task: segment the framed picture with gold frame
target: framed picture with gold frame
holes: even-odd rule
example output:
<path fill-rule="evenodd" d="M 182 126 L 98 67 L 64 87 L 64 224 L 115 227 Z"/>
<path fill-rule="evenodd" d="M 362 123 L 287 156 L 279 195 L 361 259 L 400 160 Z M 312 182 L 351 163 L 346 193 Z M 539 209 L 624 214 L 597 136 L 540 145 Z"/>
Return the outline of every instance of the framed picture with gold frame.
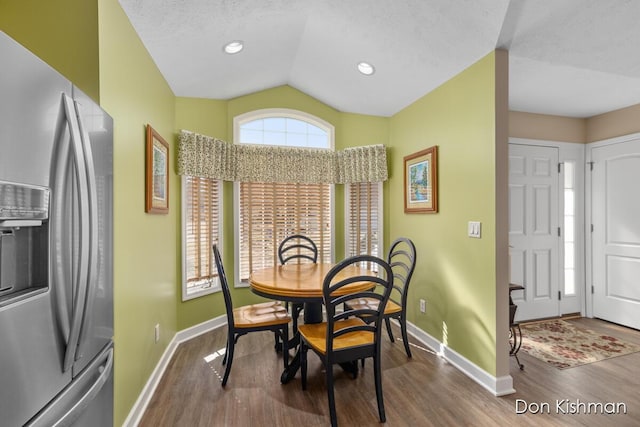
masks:
<path fill-rule="evenodd" d="M 146 142 L 145 181 L 146 186 L 145 197 L 145 212 L 156 214 L 166 214 L 169 210 L 169 183 L 168 179 L 169 169 L 169 144 L 147 123 L 146 130 Z"/>
<path fill-rule="evenodd" d="M 438 212 L 437 162 L 437 146 L 434 146 L 404 157 L 404 213 L 434 213 Z"/>

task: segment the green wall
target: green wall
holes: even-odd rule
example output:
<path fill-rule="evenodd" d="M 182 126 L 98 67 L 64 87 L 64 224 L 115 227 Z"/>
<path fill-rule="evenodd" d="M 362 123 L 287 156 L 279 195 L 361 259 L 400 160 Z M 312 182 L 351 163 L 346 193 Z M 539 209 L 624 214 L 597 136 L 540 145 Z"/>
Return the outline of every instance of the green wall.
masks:
<path fill-rule="evenodd" d="M 496 343 L 495 202 L 495 73 L 495 54 L 492 53 L 402 111 L 392 117 L 389 145 L 391 177 L 388 183 L 390 236 L 407 236 L 413 239 L 417 249 L 417 265 L 411 284 L 408 312 L 408 319 L 417 326 L 491 374 L 495 374 Z M 403 157 L 434 145 L 438 145 L 438 213 L 424 214 L 405 214 L 403 196 Z M 482 239 L 467 238 L 467 221 L 480 221 L 482 225 Z M 427 301 L 426 315 L 419 312 L 418 301 L 421 297 Z"/>
<path fill-rule="evenodd" d="M 53 1 L 31 0 L 0 0 L 0 29 L 15 39 L 76 84 L 81 89 L 94 100 L 99 101 L 98 42 L 98 10 L 96 1 L 78 0 L 59 0 Z"/>
<path fill-rule="evenodd" d="M 337 149 L 343 149 L 349 147 L 381 144 L 388 145 L 390 126 L 390 121 L 388 117 L 381 117 L 364 115 L 349 113 L 342 113 L 341 116 L 340 126 L 336 130 Z M 335 188 L 335 211 L 341 215 L 336 215 L 336 257 L 337 260 L 344 258 L 345 254 L 344 246 L 345 234 L 345 219 L 343 213 L 345 208 L 344 205 L 344 185 L 337 185 Z M 387 183 L 383 183 L 383 201 L 384 205 L 383 220 L 383 252 L 386 252 L 389 242 L 389 233 L 388 198 Z M 390 169 L 391 164 L 388 157 L 388 163 Z M 389 149 L 386 154 L 390 156 Z"/>
<path fill-rule="evenodd" d="M 145 124 L 151 124 L 170 144 L 170 162 L 175 161 L 175 97 L 134 31 L 117 0 L 99 0 L 100 76 L 101 105 L 114 118 L 114 238 L 115 372 L 115 425 L 122 425 L 160 358 L 177 331 L 176 296 L 180 274 L 178 265 L 179 241 L 179 182 L 176 173 L 170 173 L 169 198 L 169 213 L 165 215 L 145 214 Z M 160 325 L 160 342 L 154 342 L 154 327 Z"/>
<path fill-rule="evenodd" d="M 227 139 L 227 101 L 205 99 L 199 98 L 183 98 L 179 97 L 175 99 L 176 111 L 175 127 L 177 132 L 183 129 L 222 139 Z M 177 328 L 181 330 L 201 323 L 223 314 L 225 309 L 223 297 L 219 293 L 197 298 L 183 302 L 182 298 L 181 283 L 182 279 L 179 275 L 176 286 Z M 223 206 L 232 206 L 233 202 L 232 193 L 232 187 L 226 182 L 223 188 Z M 223 217 L 224 234 L 233 236 L 233 217 L 224 212 Z M 177 265 L 181 267 L 181 254 L 180 249 L 177 254 Z M 229 277 L 233 277 L 233 269 L 227 266 L 226 270 Z M 179 232 L 176 247 L 181 248 L 181 236 Z M 180 178 L 178 177 L 178 190 L 180 190 Z M 225 266 L 232 261 L 225 261 Z"/>
<path fill-rule="evenodd" d="M 252 94 L 231 99 L 228 104 L 228 127 L 229 132 L 228 139 L 231 140 L 232 134 L 233 117 L 254 110 L 270 108 L 284 108 L 300 110 L 325 120 L 338 128 L 341 115 L 340 112 L 322 103 L 314 98 L 299 91 L 289 86 L 280 86 L 275 88 L 266 90 Z"/>

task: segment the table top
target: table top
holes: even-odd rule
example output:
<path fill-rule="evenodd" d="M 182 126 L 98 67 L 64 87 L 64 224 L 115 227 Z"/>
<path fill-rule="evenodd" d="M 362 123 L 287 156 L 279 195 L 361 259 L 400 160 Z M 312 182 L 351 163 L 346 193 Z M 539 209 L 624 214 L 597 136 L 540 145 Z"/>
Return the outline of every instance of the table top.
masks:
<path fill-rule="evenodd" d="M 250 276 L 249 283 L 253 292 L 259 295 L 286 301 L 317 301 L 322 300 L 322 287 L 325 276 L 334 265 L 329 263 L 320 263 L 316 264 L 306 263 L 292 263 L 254 271 Z M 375 275 L 369 270 L 352 265 L 342 270 L 336 277 L 337 280 L 351 276 L 364 275 Z M 371 288 L 371 282 L 362 281 L 350 284 L 340 289 L 335 295 L 339 295 L 361 291 Z"/>

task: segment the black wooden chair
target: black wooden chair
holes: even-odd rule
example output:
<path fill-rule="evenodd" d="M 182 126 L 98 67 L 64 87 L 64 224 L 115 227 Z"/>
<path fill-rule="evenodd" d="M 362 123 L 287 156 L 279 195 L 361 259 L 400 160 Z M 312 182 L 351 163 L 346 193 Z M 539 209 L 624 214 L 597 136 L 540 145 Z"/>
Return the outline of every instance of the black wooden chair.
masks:
<path fill-rule="evenodd" d="M 278 250 L 278 256 L 281 264 L 283 265 L 292 260 L 299 262 L 306 260 L 313 263 L 317 263 L 318 253 L 317 247 L 313 240 L 306 236 L 298 234 L 287 236 L 279 245 Z"/>
<path fill-rule="evenodd" d="M 304 235 L 299 234 L 295 234 L 287 237 L 279 244 L 278 251 L 279 260 L 282 265 L 292 262 L 306 262 L 317 263 L 318 255 L 318 250 L 316 245 L 312 239 Z M 292 308 L 293 330 L 297 331 L 297 320 L 304 306 L 299 303 L 293 303 Z M 288 310 L 288 301 L 285 305 Z"/>
<path fill-rule="evenodd" d="M 323 297 L 326 310 L 327 322 L 304 324 L 299 327 L 301 342 L 300 352 L 302 388 L 306 390 L 307 378 L 307 353 L 309 348 L 318 355 L 325 366 L 329 408 L 332 427 L 337 425 L 333 379 L 333 364 L 347 364 L 353 366 L 357 376 L 357 360 L 372 357 L 374 361 L 374 375 L 379 418 L 382 423 L 386 421 L 383 398 L 381 371 L 381 336 L 383 313 L 391 291 L 393 272 L 386 261 L 370 255 L 360 255 L 343 260 L 332 268 L 323 281 Z M 378 273 L 374 275 L 365 275 L 345 277 L 341 274 L 344 269 L 354 265 L 377 266 Z M 337 312 L 336 308 L 347 302 L 369 297 L 378 301 L 376 308 L 365 307 Z M 373 284 L 369 290 L 337 296 L 336 291 L 349 284 L 364 281 Z M 369 323 L 364 322 L 361 318 L 367 316 Z"/>
<path fill-rule="evenodd" d="M 231 369 L 235 345 L 239 337 L 250 332 L 267 331 L 273 331 L 283 342 L 283 358 L 285 370 L 289 364 L 288 341 L 288 324 L 292 319 L 283 305 L 277 301 L 261 303 L 234 308 L 225 272 L 217 245 L 213 245 L 213 252 L 224 297 L 226 309 L 228 331 L 225 355 L 222 362 L 226 367 L 222 382 L 222 387 L 226 385 Z"/>
<path fill-rule="evenodd" d="M 415 268 L 416 258 L 416 249 L 414 243 L 408 238 L 401 237 L 395 240 L 390 247 L 387 257 L 387 261 L 393 271 L 393 289 L 389 301 L 386 306 L 384 313 L 384 317 L 388 334 L 391 342 L 395 342 L 391 327 L 390 319 L 394 318 L 397 319 L 400 325 L 402 338 L 405 350 L 408 357 L 412 357 L 407 334 L 406 318 L 407 314 L 407 302 L 409 285 Z M 375 308 L 379 300 L 366 298 L 348 303 L 352 309 L 371 308 Z M 369 321 L 366 316 L 362 320 Z"/>

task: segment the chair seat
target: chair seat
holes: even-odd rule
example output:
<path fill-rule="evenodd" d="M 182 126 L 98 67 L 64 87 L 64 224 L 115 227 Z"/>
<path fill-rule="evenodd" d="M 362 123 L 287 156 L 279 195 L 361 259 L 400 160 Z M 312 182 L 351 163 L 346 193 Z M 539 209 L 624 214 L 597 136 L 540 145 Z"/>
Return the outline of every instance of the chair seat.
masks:
<path fill-rule="evenodd" d="M 326 322 L 311 324 L 304 324 L 299 326 L 299 333 L 304 338 L 311 348 L 322 354 L 326 354 L 326 340 L 327 334 L 326 330 L 327 326 Z M 365 345 L 374 343 L 374 336 L 373 332 L 363 331 L 355 331 L 335 338 L 333 339 L 334 350 L 338 350 L 344 348 Z M 335 331 L 348 327 L 366 324 L 359 318 L 349 318 L 335 323 Z"/>
<path fill-rule="evenodd" d="M 278 302 L 265 302 L 233 309 L 233 316 L 236 329 L 245 328 L 251 328 L 263 326 L 268 326 L 288 323 L 291 319 L 291 317 L 283 305 Z"/>
<path fill-rule="evenodd" d="M 351 301 L 347 305 L 353 309 L 359 310 L 366 309 L 377 309 L 379 302 L 380 301 L 373 298 L 362 298 L 357 300 Z M 385 307 L 384 315 L 388 315 L 401 312 L 402 310 L 401 306 L 390 300 Z"/>

